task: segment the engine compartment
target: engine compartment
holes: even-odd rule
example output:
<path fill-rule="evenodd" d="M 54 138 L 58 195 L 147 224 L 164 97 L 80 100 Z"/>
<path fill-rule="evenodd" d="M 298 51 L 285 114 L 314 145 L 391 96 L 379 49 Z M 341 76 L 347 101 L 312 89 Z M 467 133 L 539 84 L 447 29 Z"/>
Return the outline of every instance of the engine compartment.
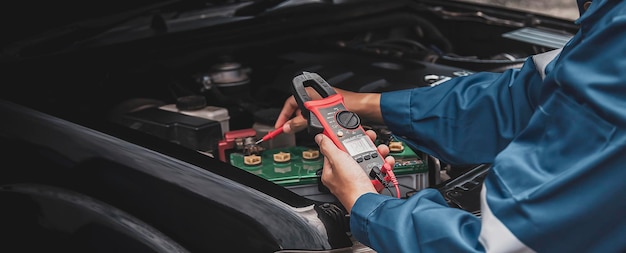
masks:
<path fill-rule="evenodd" d="M 292 153 L 292 158 L 303 159 L 301 152 L 316 148 L 312 136 L 304 132 L 291 136 L 282 136 L 259 147 L 249 145 L 271 130 L 285 99 L 291 96 L 291 79 L 304 71 L 317 73 L 335 87 L 358 92 L 379 92 L 433 86 L 450 79 L 480 71 L 498 72 L 521 66 L 527 56 L 551 50 L 567 39 L 575 28 L 572 24 L 554 19 L 512 12 L 505 13 L 492 9 L 477 9 L 459 4 L 416 5 L 401 1 L 363 6 L 349 6 L 325 12 L 326 17 L 310 21 L 316 12 L 279 12 L 259 18 L 257 24 L 230 25 L 182 34 L 76 51 L 9 65 L 10 79 L 19 81 L 8 88 L 11 99 L 49 113 L 92 125 L 112 124 L 134 129 L 197 151 L 234 166 L 249 170 L 286 187 L 297 188 L 299 180 L 314 185 L 321 167 L 320 157 L 288 166 L 275 160 L 268 168 L 258 169 L 246 168 L 245 158 L 236 155 L 265 154 L 266 161 L 278 153 Z M 398 166 L 407 171 L 405 195 L 440 181 L 431 157 L 407 146 L 400 149 Z M 364 126 L 379 132 L 379 142 L 389 144 L 395 140 L 385 127 L 362 122 Z"/>
<path fill-rule="evenodd" d="M 106 202 L 105 210 L 123 211 L 138 218 L 131 228 L 151 226 L 188 250 L 204 252 L 330 252 L 335 250 L 361 252 L 358 242 L 349 239 L 349 215 L 318 180 L 323 161 L 311 134 L 303 131 L 293 135 L 283 134 L 258 145 L 254 142 L 273 129 L 278 112 L 291 93 L 292 79 L 304 71 L 317 73 L 335 87 L 358 92 L 380 92 L 429 86 L 480 71 L 500 72 L 520 66 L 528 56 L 562 46 L 576 29 L 572 22 L 538 15 L 452 1 L 429 0 L 245 1 L 169 1 L 143 10 L 126 12 L 112 25 L 104 21 L 79 23 L 2 49 L 0 57 L 2 91 L 0 102 L 4 123 L 0 138 L 8 166 L 2 173 L 2 196 L 8 207 L 4 221 L 19 230 L 9 239 L 20 245 L 57 245 L 90 242 L 83 238 L 112 239 L 92 241 L 93 248 L 120 244 L 120 239 L 107 237 L 114 229 L 124 236 L 138 233 L 109 225 L 125 216 L 115 215 L 95 223 L 83 217 L 102 217 L 92 208 Z M 404 198 L 425 187 L 438 188 L 450 206 L 476 213 L 481 180 L 488 168 L 446 164 L 402 142 L 385 126 L 361 121 L 362 127 L 378 131 L 377 143 L 388 143 L 397 162 L 394 168 Z M 138 243 L 145 237 L 164 245 L 157 233 L 134 238 Z M 82 205 L 69 206 L 67 200 L 85 200 Z M 442 188 L 438 185 L 446 176 L 452 178 Z M 41 208 L 57 215 L 42 217 Z M 381 194 L 396 195 L 390 187 Z M 52 18 L 61 14 L 47 10 Z M 238 9 L 251 3 L 252 8 Z M 93 12 L 79 14 L 92 17 Z M 281 2 L 295 5 L 282 7 Z M 98 231 L 92 228 L 113 228 Z"/>
<path fill-rule="evenodd" d="M 454 77 L 472 74 L 470 70 L 422 61 L 409 61 L 342 48 L 321 47 L 282 52 L 269 56 L 258 57 L 246 62 L 237 62 L 238 57 L 225 56 L 219 61 L 186 76 L 186 80 L 172 86 L 175 100 L 157 100 L 150 98 L 132 98 L 118 104 L 113 111 L 111 119 L 117 123 L 193 149 L 283 186 L 303 196 L 322 201 L 332 201 L 332 197 L 319 181 L 323 160 L 313 140 L 313 135 L 303 131 L 296 134 L 283 134 L 258 146 L 253 143 L 272 130 L 283 103 L 291 94 L 292 78 L 304 71 L 317 73 L 335 87 L 360 92 L 377 92 L 431 86 Z M 397 160 L 395 171 L 404 187 L 401 191 L 404 195 L 429 186 L 428 156 L 403 144 L 392 137 L 392 133 L 383 126 L 362 122 L 363 128 L 375 130 L 379 134 L 378 143 L 399 145 L 393 153 Z M 194 123 L 193 117 L 207 121 Z M 249 163 L 248 159 L 258 159 Z M 198 143 L 203 139 L 207 143 Z"/>

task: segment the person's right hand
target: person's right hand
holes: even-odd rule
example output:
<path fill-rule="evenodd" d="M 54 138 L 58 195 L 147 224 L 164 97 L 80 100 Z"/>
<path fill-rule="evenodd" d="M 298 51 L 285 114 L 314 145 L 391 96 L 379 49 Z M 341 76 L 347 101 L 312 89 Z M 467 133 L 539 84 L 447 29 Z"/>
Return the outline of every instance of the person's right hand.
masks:
<path fill-rule="evenodd" d="M 349 213 L 354 204 L 359 197 L 366 193 L 378 193 L 372 183 L 370 178 L 355 160 L 346 152 L 338 148 L 332 140 L 323 134 L 317 134 L 314 139 L 320 148 L 320 152 L 324 155 L 324 163 L 322 171 L 321 181 L 342 204 Z M 396 159 L 389 155 L 389 149 L 387 145 L 381 144 L 376 148 L 382 157 L 385 157 L 385 161 L 392 169 Z M 372 140 L 376 140 L 376 132 L 367 129 L 366 133 Z"/>

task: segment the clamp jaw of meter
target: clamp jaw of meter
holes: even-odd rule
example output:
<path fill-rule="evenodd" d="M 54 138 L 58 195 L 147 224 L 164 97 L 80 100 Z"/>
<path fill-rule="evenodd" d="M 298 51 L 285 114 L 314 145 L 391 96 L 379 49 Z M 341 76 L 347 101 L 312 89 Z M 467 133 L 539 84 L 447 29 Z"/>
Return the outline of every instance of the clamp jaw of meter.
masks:
<path fill-rule="evenodd" d="M 345 106 L 342 95 L 337 93 L 322 77 L 315 73 L 305 72 L 293 78 L 293 86 L 292 92 L 304 117 L 307 118 L 309 134 L 314 134 L 323 133 L 333 141 L 335 145 L 352 156 L 371 179 L 375 187 L 379 192 L 383 189 L 384 175 L 381 175 L 381 170 L 384 166 L 388 167 L 383 158 L 378 152 L 376 146 L 365 132 L 360 123 L 360 119 L 357 114 L 348 110 Z M 311 87 L 323 98 L 313 101 L 306 91 L 305 87 Z"/>

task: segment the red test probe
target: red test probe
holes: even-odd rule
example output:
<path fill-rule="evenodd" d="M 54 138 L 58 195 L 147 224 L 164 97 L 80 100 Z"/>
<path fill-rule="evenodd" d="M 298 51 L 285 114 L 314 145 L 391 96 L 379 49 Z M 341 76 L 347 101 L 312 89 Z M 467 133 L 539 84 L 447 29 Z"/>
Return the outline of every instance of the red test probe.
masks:
<path fill-rule="evenodd" d="M 283 128 L 281 125 L 281 127 L 276 129 L 269 132 L 259 140 L 255 142 L 255 145 L 257 145 L 263 142 L 271 139 L 282 133 L 283 133 Z"/>

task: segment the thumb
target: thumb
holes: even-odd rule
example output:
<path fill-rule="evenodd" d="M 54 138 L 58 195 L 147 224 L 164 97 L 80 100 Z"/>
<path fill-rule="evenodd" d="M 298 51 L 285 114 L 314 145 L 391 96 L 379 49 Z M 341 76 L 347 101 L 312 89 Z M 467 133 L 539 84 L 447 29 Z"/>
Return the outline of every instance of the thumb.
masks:
<path fill-rule="evenodd" d="M 295 133 L 305 129 L 307 126 L 307 121 L 304 117 L 300 116 L 297 116 L 286 122 L 283 126 L 283 132 L 288 133 Z"/>
<path fill-rule="evenodd" d="M 320 133 L 315 136 L 315 141 L 318 145 L 320 147 L 320 151 L 326 156 L 329 156 L 326 154 L 334 154 L 341 150 L 334 144 L 330 138 L 325 135 Z"/>

